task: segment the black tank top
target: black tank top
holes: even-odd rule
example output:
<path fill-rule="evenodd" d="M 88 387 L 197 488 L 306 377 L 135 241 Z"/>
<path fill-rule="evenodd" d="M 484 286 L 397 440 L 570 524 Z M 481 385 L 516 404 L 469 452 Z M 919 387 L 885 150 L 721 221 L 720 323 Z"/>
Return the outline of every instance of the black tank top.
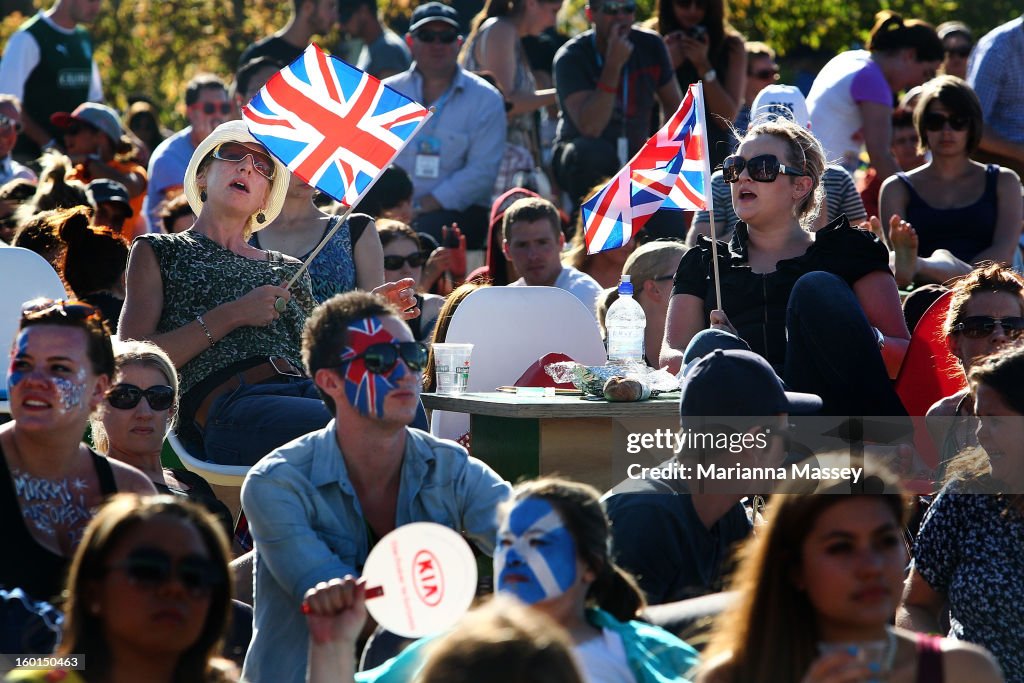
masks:
<path fill-rule="evenodd" d="M 71 558 L 55 554 L 38 544 L 26 526 L 17 498 L 16 492 L 3 449 L 0 445 L 0 548 L 4 548 L 4 559 L 0 561 L 0 586 L 9 589 L 20 587 L 30 596 L 36 599 L 50 601 L 63 590 L 66 572 Z M 118 492 L 109 460 L 89 449 L 100 485 L 101 492 L 105 497 Z"/>

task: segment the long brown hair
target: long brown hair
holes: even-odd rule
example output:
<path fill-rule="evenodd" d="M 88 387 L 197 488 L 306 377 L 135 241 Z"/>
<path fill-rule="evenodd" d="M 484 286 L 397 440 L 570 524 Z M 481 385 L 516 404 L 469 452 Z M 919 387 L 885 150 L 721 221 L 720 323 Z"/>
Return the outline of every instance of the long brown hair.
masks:
<path fill-rule="evenodd" d="M 93 614 L 89 608 L 93 585 L 106 574 L 109 555 L 129 531 L 158 517 L 164 516 L 186 521 L 194 527 L 201 537 L 213 564 L 220 572 L 220 580 L 212 589 L 210 604 L 202 631 L 197 641 L 181 654 L 172 679 L 177 683 L 192 683 L 211 680 L 216 674 L 210 663 L 220 648 L 220 644 L 231 606 L 231 577 L 228 568 L 229 552 L 227 539 L 216 519 L 197 505 L 170 495 L 142 497 L 132 494 L 118 494 L 110 499 L 91 521 L 76 552 L 69 571 L 62 642 L 57 651 L 58 655 L 83 654 L 88 658 L 90 679 L 96 680 L 108 676 L 113 664 L 111 650 L 105 638 L 101 616 Z"/>
<path fill-rule="evenodd" d="M 448 295 L 438 314 L 431 340 L 431 348 L 423 375 L 423 392 L 433 392 L 436 388 L 435 358 L 432 346 L 436 343 L 445 343 L 449 326 L 457 308 L 463 300 L 476 290 L 490 286 L 490 282 L 468 282 L 459 286 Z"/>
<path fill-rule="evenodd" d="M 709 662 L 725 660 L 720 681 L 800 681 L 817 655 L 818 621 L 815 609 L 804 591 L 799 590 L 793 579 L 794 571 L 801 563 L 803 545 L 818 518 L 830 507 L 849 499 L 850 485 L 848 481 L 822 481 L 815 493 L 786 493 L 794 489 L 786 486 L 770 500 L 767 512 L 768 522 L 740 551 L 740 565 L 733 577 L 730 588 L 738 592 L 737 600 L 730 609 L 718 617 L 704 659 Z M 907 500 L 899 490 L 895 477 L 886 470 L 865 469 L 863 494 L 882 501 L 901 525 L 905 519 Z"/>

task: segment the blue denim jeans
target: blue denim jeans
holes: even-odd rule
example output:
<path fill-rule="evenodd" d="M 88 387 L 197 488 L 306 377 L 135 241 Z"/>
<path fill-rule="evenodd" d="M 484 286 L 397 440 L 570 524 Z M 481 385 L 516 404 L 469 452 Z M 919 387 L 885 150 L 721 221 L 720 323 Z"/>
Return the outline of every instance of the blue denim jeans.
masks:
<path fill-rule="evenodd" d="M 325 426 L 333 418 L 317 392 L 313 379 L 295 378 L 283 382 L 252 384 L 243 383 L 233 391 L 217 398 L 211 406 L 203 434 L 206 460 L 225 465 L 252 465 L 273 450 L 295 438 Z"/>
<path fill-rule="evenodd" d="M 284 382 L 253 384 L 242 383 L 237 389 L 216 399 L 211 406 L 203 436 L 203 446 L 206 460 L 225 465 L 252 465 L 270 452 L 300 436 L 322 428 L 334 417 L 323 402 L 312 379 L 291 378 Z M 430 429 L 421 403 L 412 427 L 426 431 Z"/>
<path fill-rule="evenodd" d="M 817 394 L 823 401 L 822 415 L 839 416 L 906 416 L 906 412 L 896 393 L 878 348 L 874 333 L 853 291 L 843 279 L 831 273 L 816 271 L 800 276 L 792 290 L 787 307 L 787 353 L 782 377 L 787 390 Z M 727 332 L 709 329 L 700 332 L 692 338 L 684 353 L 684 364 L 717 349 L 750 349 L 745 341 Z"/>

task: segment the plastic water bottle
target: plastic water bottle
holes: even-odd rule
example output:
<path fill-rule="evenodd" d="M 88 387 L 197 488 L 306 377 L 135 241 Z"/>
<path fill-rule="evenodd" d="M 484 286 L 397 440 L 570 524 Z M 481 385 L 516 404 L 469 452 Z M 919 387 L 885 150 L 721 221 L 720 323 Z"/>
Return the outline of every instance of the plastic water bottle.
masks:
<path fill-rule="evenodd" d="M 605 324 L 607 335 L 607 349 L 608 363 L 622 365 L 633 363 L 644 365 L 644 345 L 646 322 L 646 316 L 641 306 L 633 297 L 633 288 L 629 275 L 622 275 L 618 290 L 618 299 L 611 304 L 606 313 Z"/>

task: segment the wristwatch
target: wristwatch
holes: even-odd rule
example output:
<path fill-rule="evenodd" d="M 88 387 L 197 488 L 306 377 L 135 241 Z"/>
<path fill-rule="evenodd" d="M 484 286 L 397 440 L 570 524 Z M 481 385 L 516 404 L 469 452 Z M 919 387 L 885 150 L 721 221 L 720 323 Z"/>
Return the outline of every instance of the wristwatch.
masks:
<path fill-rule="evenodd" d="M 707 83 L 714 82 L 717 78 L 717 71 L 713 68 L 710 69 L 703 75 L 702 80 Z"/>

